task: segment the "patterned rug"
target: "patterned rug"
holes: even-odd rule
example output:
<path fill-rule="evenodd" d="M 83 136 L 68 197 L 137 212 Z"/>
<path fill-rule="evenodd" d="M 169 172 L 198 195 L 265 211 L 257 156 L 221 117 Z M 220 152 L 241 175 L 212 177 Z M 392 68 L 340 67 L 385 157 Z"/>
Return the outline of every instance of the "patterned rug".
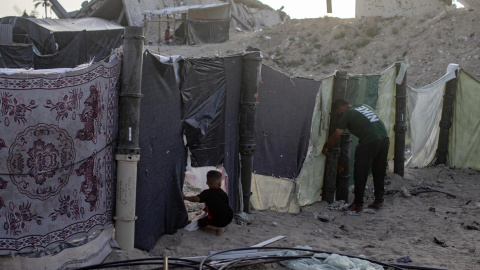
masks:
<path fill-rule="evenodd" d="M 112 223 L 112 215 L 114 199 L 114 165 L 113 154 L 117 125 L 117 97 L 116 86 L 120 72 L 121 63 L 118 59 L 110 63 L 99 62 L 80 70 L 75 70 L 62 73 L 48 72 L 43 74 L 26 72 L 10 75 L 0 74 L 0 229 L 0 255 L 16 252 L 24 253 L 41 251 L 89 234 Z"/>

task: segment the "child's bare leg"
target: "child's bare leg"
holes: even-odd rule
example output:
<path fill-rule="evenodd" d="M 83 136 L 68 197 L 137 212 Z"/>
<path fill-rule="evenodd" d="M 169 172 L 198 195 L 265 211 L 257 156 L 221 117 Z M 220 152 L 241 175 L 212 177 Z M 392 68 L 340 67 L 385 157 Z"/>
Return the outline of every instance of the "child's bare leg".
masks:
<path fill-rule="evenodd" d="M 216 234 L 217 236 L 221 236 L 225 231 L 225 228 L 221 227 L 217 227 Z"/>
<path fill-rule="evenodd" d="M 210 225 L 208 225 L 200 229 L 205 230 L 210 230 L 215 231 L 217 236 L 220 236 L 224 233 L 225 229 L 225 228 L 218 227 Z"/>

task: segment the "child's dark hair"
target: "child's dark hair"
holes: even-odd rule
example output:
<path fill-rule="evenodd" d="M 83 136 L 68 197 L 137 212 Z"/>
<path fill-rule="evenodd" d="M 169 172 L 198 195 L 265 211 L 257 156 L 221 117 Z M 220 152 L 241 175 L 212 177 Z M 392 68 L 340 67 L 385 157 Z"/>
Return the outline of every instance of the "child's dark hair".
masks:
<path fill-rule="evenodd" d="M 349 102 L 343 99 L 339 99 L 335 101 L 333 108 L 335 110 L 339 108 L 350 104 Z"/>
<path fill-rule="evenodd" d="M 212 182 L 216 181 L 221 180 L 222 176 L 222 173 L 218 171 L 214 170 L 212 170 L 207 173 L 207 180 L 208 182 Z"/>

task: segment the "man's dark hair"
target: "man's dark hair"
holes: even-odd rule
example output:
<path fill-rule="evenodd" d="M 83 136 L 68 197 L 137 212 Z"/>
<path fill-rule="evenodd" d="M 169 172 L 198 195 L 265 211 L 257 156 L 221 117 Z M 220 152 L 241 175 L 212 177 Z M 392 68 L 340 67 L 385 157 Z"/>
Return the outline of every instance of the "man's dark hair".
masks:
<path fill-rule="evenodd" d="M 208 171 L 207 176 L 207 181 L 210 181 L 221 180 L 222 176 L 222 173 L 218 171 L 212 170 L 210 171 Z"/>
<path fill-rule="evenodd" d="M 335 110 L 344 106 L 346 106 L 350 104 L 349 102 L 343 99 L 338 99 L 340 100 L 335 101 L 333 108 Z"/>

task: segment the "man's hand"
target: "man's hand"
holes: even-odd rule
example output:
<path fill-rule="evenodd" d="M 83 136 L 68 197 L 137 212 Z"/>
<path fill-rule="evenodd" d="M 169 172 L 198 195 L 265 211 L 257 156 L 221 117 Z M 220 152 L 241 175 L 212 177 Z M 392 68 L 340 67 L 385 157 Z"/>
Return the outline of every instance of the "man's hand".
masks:
<path fill-rule="evenodd" d="M 325 155 L 327 155 L 328 150 L 329 148 L 328 149 L 325 145 L 322 150 L 322 153 Z"/>
<path fill-rule="evenodd" d="M 322 153 L 326 155 L 328 151 L 328 149 L 336 144 L 340 138 L 344 130 L 340 129 L 337 128 L 333 134 L 332 134 L 324 145 L 323 150 L 322 148 Z"/>

